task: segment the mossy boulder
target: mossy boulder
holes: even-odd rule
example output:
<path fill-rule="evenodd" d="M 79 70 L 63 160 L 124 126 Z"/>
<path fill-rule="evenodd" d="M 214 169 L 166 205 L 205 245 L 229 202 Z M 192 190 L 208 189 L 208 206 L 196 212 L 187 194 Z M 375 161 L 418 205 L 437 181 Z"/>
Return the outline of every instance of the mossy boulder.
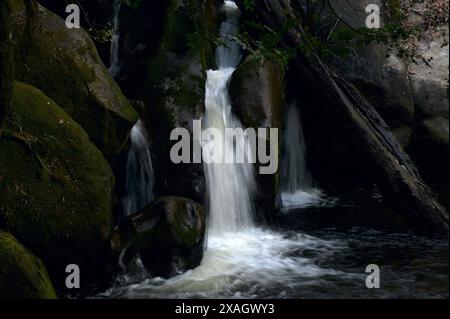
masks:
<path fill-rule="evenodd" d="M 232 101 L 233 111 L 237 116 L 245 127 L 259 128 L 268 127 L 274 127 L 279 128 L 282 126 L 284 105 L 285 101 L 285 73 L 283 68 L 274 62 L 260 58 L 254 54 L 247 57 L 234 73 L 230 83 L 230 94 Z"/>
<path fill-rule="evenodd" d="M 14 36 L 16 55 L 16 79 L 28 83 L 38 88 L 53 100 L 79 123 L 106 157 L 110 158 L 119 152 L 128 136 L 129 131 L 136 121 L 138 116 L 100 59 L 94 44 L 87 33 L 81 29 L 68 29 L 61 18 L 40 6 L 37 10 L 35 16 L 31 17 L 26 9 L 19 5 L 13 13 Z M 14 0 L 19 3 L 22 1 Z"/>
<path fill-rule="evenodd" d="M 49 278 L 45 267 L 41 261 L 37 258 L 15 239 L 11 234 L 1 231 L 0 232 L 0 299 L 56 299 L 56 294 Z"/>
<path fill-rule="evenodd" d="M 190 269 L 194 268 L 200 264 L 203 255 L 205 232 L 205 214 L 202 206 L 186 198 L 174 197 L 164 197 L 159 199 L 139 212 L 130 216 L 116 232 L 113 238 L 113 250 L 118 251 L 124 248 L 121 261 L 128 271 L 133 268 L 137 258 L 141 260 L 145 268 L 153 276 L 170 277 Z"/>
<path fill-rule="evenodd" d="M 232 103 L 233 112 L 237 115 L 244 127 L 250 127 L 255 129 L 262 128 L 276 128 L 281 129 L 283 125 L 283 115 L 285 103 L 285 72 L 284 68 L 274 62 L 261 58 L 256 54 L 252 54 L 246 58 L 233 74 L 230 84 L 230 95 Z M 278 184 L 279 178 L 278 174 L 272 175 L 263 175 L 257 174 L 257 184 L 258 190 L 256 194 L 256 201 L 257 211 L 264 212 L 266 217 L 270 217 L 273 211 L 278 191 Z M 281 130 L 279 136 L 278 145 L 281 145 Z"/>
<path fill-rule="evenodd" d="M 85 276 L 99 270 L 95 268 L 101 261 L 101 253 L 108 245 L 111 232 L 112 210 L 112 191 L 114 179 L 111 169 L 102 154 L 90 141 L 84 130 L 64 111 L 51 99 L 35 88 L 16 81 L 12 102 L 12 107 L 0 146 L 0 228 L 10 232 L 44 261 L 53 279 L 57 279 L 59 285 L 65 284 L 59 277 L 65 275 L 65 267 L 69 264 L 76 264 L 80 266 Z"/>

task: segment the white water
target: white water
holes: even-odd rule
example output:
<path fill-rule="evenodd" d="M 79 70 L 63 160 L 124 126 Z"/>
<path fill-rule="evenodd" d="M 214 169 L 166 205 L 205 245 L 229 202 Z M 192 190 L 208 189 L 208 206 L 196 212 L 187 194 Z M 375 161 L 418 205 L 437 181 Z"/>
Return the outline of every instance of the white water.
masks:
<path fill-rule="evenodd" d="M 129 215 L 144 207 L 153 200 L 153 195 L 154 177 L 150 151 L 147 137 L 147 133 L 143 123 L 140 119 L 132 129 L 130 137 L 131 145 L 128 155 L 126 167 L 126 194 L 122 201 L 125 214 Z"/>
<path fill-rule="evenodd" d="M 283 153 L 281 175 L 282 190 L 281 195 L 283 207 L 288 208 L 298 208 L 316 205 L 322 202 L 321 194 L 320 190 L 314 188 L 312 177 L 307 168 L 306 161 L 307 152 L 301 119 L 298 108 L 297 103 L 291 103 L 288 107 L 285 118 L 286 125 L 283 142 Z"/>
<path fill-rule="evenodd" d="M 254 173 L 252 164 L 226 164 L 222 157 L 221 164 L 204 164 L 205 173 L 209 198 L 208 203 L 209 214 L 208 233 L 210 238 L 225 232 L 242 230 L 253 225 L 253 212 L 252 197 L 255 187 Z M 220 152 L 224 156 L 226 145 L 235 152 L 244 152 L 246 144 L 244 139 L 234 140 L 226 137 L 225 128 L 234 128 L 241 127 L 241 123 L 236 119 L 232 113 L 228 89 L 230 79 L 241 57 L 239 45 L 231 38 L 239 33 L 238 25 L 240 12 L 236 4 L 232 1 L 225 1 L 223 6 L 227 19 L 221 26 L 221 35 L 224 45 L 217 48 L 216 54 L 219 70 L 208 70 L 207 77 L 205 99 L 206 112 L 203 127 L 219 129 L 225 138 L 213 140 L 214 151 Z"/>
<path fill-rule="evenodd" d="M 224 233 L 220 236 L 210 236 L 206 253 L 200 266 L 179 276 L 167 280 L 160 278 L 153 278 L 134 284 L 113 288 L 99 297 L 118 298 L 259 298 L 289 298 L 298 295 L 312 287 L 321 286 L 321 281 L 334 276 L 346 277 L 351 276 L 335 270 L 323 268 L 317 265 L 315 258 L 306 257 L 310 255 L 325 259 L 338 251 L 345 249 L 346 245 L 342 242 L 322 240 L 308 235 L 299 234 L 288 237 L 274 232 L 257 228 L 252 228 L 245 231 Z"/>
<path fill-rule="evenodd" d="M 113 5 L 114 9 L 113 30 L 113 34 L 110 49 L 110 63 L 109 72 L 114 76 L 116 76 L 120 70 L 119 51 L 120 28 L 119 16 L 120 12 L 121 4 L 121 0 L 115 0 Z"/>

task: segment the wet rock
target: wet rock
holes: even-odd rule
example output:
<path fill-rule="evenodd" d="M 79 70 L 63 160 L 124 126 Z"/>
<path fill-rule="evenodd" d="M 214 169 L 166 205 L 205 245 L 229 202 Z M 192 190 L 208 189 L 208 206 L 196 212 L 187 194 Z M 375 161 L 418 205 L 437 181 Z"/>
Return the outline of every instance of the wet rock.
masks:
<path fill-rule="evenodd" d="M 202 206 L 188 199 L 177 197 L 162 197 L 137 213 L 130 216 L 128 220 L 123 222 L 121 227 L 116 230 L 113 239 L 113 250 L 118 251 L 124 248 L 121 259 L 121 263 L 128 272 L 135 263 L 138 257 L 146 269 L 152 276 L 170 277 L 190 269 L 194 268 L 200 264 L 203 254 L 205 234 L 205 214 Z"/>
<path fill-rule="evenodd" d="M 254 55 L 250 55 L 237 69 L 233 75 L 230 84 L 230 94 L 234 113 L 246 128 L 250 127 L 255 129 L 262 128 L 277 128 L 281 129 L 283 125 L 282 121 L 285 101 L 285 69 L 271 61 L 263 60 Z M 263 212 L 266 217 L 272 214 L 276 200 L 276 196 L 279 190 L 278 183 L 278 174 L 272 175 L 263 175 L 257 174 L 256 211 Z M 278 144 L 281 145 L 281 131 L 280 131 Z"/>

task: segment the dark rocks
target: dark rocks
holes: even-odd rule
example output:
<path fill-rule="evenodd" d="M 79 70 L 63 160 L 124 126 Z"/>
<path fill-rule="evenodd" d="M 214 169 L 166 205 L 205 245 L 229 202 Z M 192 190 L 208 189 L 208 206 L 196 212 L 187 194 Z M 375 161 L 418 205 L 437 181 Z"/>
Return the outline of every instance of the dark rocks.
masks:
<path fill-rule="evenodd" d="M 407 23 L 410 28 L 416 27 L 422 30 L 420 36 L 410 39 L 408 45 L 410 51 L 415 50 L 415 54 L 418 58 L 415 64 L 403 58 L 383 44 L 374 44 L 356 49 L 355 55 L 333 60 L 334 67 L 356 86 L 377 109 L 403 147 L 407 150 L 418 165 L 421 173 L 426 180 L 433 183 L 448 184 L 448 174 L 443 173 L 439 179 L 434 173 L 436 161 L 445 162 L 448 158 L 448 140 L 439 140 L 440 148 L 434 148 L 433 152 L 426 152 L 429 147 L 430 137 L 428 128 L 430 124 L 439 122 L 438 129 L 448 130 L 449 109 L 448 90 L 448 69 L 449 65 L 448 24 L 441 22 L 436 18 L 431 26 L 426 20 L 426 15 L 433 14 L 429 7 L 433 0 L 424 1 L 409 1 L 395 2 L 393 6 L 401 7 L 407 17 Z M 364 27 L 366 14 L 364 9 L 370 3 L 375 3 L 381 5 L 381 1 L 372 1 L 364 0 L 354 1 L 350 4 L 344 0 L 337 0 L 332 4 L 343 20 L 349 23 L 356 28 Z M 392 22 L 386 15 L 382 17 L 383 23 Z"/>
<path fill-rule="evenodd" d="M 164 197 L 157 200 L 139 212 L 130 216 L 115 232 L 113 239 L 113 249 L 116 253 L 125 248 L 120 261 L 127 271 L 134 265 L 136 258 L 140 258 L 145 268 L 153 276 L 170 277 L 194 268 L 200 264 L 203 254 L 205 234 L 205 214 L 202 206 L 188 199 L 177 197 Z"/>
<path fill-rule="evenodd" d="M 142 114 L 149 132 L 154 158 L 154 166 L 156 173 L 155 192 L 160 196 L 170 195 L 183 196 L 199 202 L 204 202 L 205 184 L 202 165 L 196 164 L 173 164 L 170 159 L 170 149 L 175 142 L 170 141 L 170 132 L 177 127 L 185 127 L 192 133 L 192 120 L 201 118 L 204 111 L 204 90 L 206 78 L 206 70 L 214 67 L 214 45 L 212 38 L 216 30 L 217 0 L 180 0 L 158 1 L 140 3 L 137 8 L 124 7 L 124 13 L 123 34 L 124 65 L 118 79 L 130 99 L 144 101 L 145 108 Z"/>

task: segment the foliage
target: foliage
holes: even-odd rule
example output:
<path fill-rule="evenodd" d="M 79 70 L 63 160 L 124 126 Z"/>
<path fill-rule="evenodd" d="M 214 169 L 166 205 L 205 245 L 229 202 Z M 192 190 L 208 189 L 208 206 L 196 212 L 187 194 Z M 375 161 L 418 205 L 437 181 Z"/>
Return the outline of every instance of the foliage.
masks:
<path fill-rule="evenodd" d="M 286 65 L 293 56 L 299 51 L 305 54 L 315 53 L 324 56 L 344 56 L 354 54 L 356 49 L 373 43 L 384 44 L 399 56 L 409 62 L 417 63 L 420 58 L 426 62 L 414 49 L 409 43 L 419 36 L 421 30 L 417 27 L 411 26 L 406 23 L 407 16 L 397 0 L 384 0 L 383 12 L 385 12 L 387 23 L 379 29 L 370 29 L 363 27 L 358 29 L 354 28 L 340 17 L 332 5 L 331 0 L 314 0 L 306 1 L 306 6 L 298 5 L 299 1 L 291 3 L 295 10 L 295 16 L 286 15 L 285 23 L 276 30 L 260 22 L 257 12 L 255 0 L 242 0 L 243 8 L 247 18 L 242 24 L 242 30 L 238 40 L 244 49 L 254 52 L 258 52 L 260 56 Z M 293 49 L 283 47 L 284 36 L 288 30 L 299 27 L 304 30 L 303 40 L 299 46 Z"/>
<path fill-rule="evenodd" d="M 89 28 L 88 31 L 92 39 L 97 42 L 103 44 L 108 43 L 112 40 L 113 34 L 114 33 L 113 28 L 111 24 L 109 24 L 105 26 L 98 26 Z"/>

